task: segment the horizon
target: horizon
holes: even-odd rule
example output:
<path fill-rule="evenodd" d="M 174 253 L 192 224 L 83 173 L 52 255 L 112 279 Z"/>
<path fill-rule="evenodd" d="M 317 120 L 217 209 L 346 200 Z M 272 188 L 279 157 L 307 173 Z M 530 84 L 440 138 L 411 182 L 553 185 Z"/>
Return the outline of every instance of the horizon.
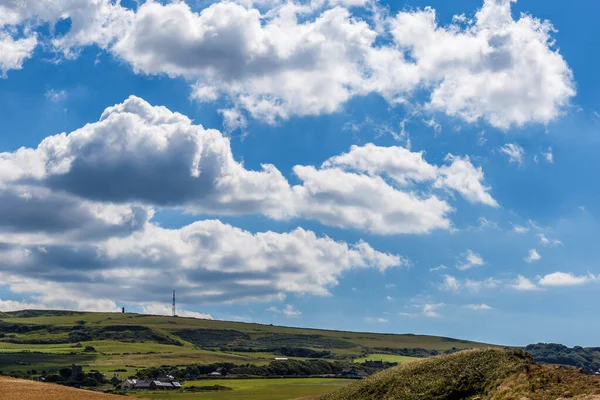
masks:
<path fill-rule="evenodd" d="M 144 314 L 171 314 L 171 291 L 177 291 L 177 315 L 232 321 L 372 333 L 412 332 L 514 346 L 542 342 L 588 347 L 599 346 L 600 252 L 596 238 L 600 236 L 600 185 L 593 184 L 600 166 L 600 80 L 598 76 L 600 27 L 595 21 L 600 2 L 586 0 L 566 9 L 558 0 L 472 0 L 450 3 L 442 0 L 370 0 L 98 1 L 93 4 L 54 0 L 47 4 L 0 4 L 0 148 L 0 311 L 40 308 L 119 312 L 122 308 Z"/>

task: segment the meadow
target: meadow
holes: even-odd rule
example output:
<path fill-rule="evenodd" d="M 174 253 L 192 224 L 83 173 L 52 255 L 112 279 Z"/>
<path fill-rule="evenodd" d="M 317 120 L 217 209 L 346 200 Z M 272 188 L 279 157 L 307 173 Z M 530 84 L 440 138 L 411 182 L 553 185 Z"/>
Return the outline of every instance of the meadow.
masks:
<path fill-rule="evenodd" d="M 188 318 L 121 313 L 86 313 L 62 311 L 30 311 L 0 313 L 0 374 L 20 374 L 31 377 L 38 376 L 43 372 L 57 371 L 72 364 L 82 365 L 85 373 L 96 369 L 108 377 L 118 374 L 124 378 L 151 367 L 180 367 L 221 363 L 240 366 L 250 365 L 259 367 L 269 365 L 279 356 L 293 360 L 320 359 L 320 362 L 348 365 L 368 359 L 392 362 L 404 362 L 413 359 L 412 355 L 423 357 L 449 350 L 489 346 L 486 344 L 442 337 L 406 334 L 390 334 L 337 331 Z M 185 386 L 223 385 L 234 389 L 229 391 L 194 393 L 184 391 L 170 392 L 136 392 L 131 395 L 155 399 L 254 400 L 281 400 L 311 397 L 329 393 L 349 384 L 351 380 L 335 378 L 312 377 L 307 378 L 251 379 L 221 379 L 184 382 Z"/>
<path fill-rule="evenodd" d="M 279 379 L 226 379 L 191 381 L 186 383 L 183 387 L 210 385 L 219 385 L 229 387 L 234 390 L 228 391 L 199 393 L 171 392 L 139 392 L 136 396 L 149 399 L 197 400 L 231 400 L 235 399 L 252 400 L 284 400 L 297 399 L 322 395 L 335 391 L 349 384 L 353 380 L 330 378 L 283 378 Z"/>
<path fill-rule="evenodd" d="M 85 370 L 95 369 L 111 375 L 117 370 L 129 374 L 138 369 L 164 365 L 177 366 L 219 363 L 266 365 L 281 355 L 276 350 L 282 348 L 301 349 L 317 352 L 330 352 L 329 359 L 346 360 L 381 359 L 392 362 L 403 361 L 408 354 L 397 354 L 417 349 L 423 352 L 482 347 L 486 344 L 441 337 L 405 334 L 390 334 L 321 330 L 247 323 L 125 313 L 86 313 L 62 311 L 22 311 L 0 314 L 0 371 L 7 373 L 12 371 L 45 370 L 74 363 L 83 364 Z M 290 359 L 310 357 L 285 356 Z"/>

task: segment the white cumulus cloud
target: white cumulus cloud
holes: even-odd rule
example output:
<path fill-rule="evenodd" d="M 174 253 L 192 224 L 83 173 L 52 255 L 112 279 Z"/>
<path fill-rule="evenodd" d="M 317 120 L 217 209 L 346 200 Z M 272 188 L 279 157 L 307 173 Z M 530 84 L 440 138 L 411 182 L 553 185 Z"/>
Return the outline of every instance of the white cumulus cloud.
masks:
<path fill-rule="evenodd" d="M 529 252 L 528 256 L 525 259 L 526 262 L 531 263 L 538 261 L 542 258 L 536 249 L 530 249 Z"/>

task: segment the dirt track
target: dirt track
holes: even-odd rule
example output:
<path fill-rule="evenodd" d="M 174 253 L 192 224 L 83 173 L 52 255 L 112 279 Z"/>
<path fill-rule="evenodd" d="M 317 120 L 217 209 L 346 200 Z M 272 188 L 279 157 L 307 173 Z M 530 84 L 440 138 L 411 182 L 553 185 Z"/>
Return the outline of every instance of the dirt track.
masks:
<path fill-rule="evenodd" d="M 123 400 L 124 396 L 117 396 L 77 389 L 49 383 L 45 383 L 27 380 L 6 378 L 0 378 L 0 399 L 3 400 L 93 400 Z"/>

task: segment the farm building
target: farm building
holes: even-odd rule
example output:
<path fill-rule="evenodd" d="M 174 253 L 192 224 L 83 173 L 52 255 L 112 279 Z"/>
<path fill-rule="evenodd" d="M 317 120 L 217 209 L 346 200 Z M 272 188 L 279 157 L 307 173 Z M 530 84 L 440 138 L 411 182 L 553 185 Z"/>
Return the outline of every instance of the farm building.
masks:
<path fill-rule="evenodd" d="M 121 384 L 121 389 L 126 390 L 159 390 L 180 389 L 181 387 L 180 383 L 176 381 L 160 380 L 148 380 L 128 379 Z"/>

